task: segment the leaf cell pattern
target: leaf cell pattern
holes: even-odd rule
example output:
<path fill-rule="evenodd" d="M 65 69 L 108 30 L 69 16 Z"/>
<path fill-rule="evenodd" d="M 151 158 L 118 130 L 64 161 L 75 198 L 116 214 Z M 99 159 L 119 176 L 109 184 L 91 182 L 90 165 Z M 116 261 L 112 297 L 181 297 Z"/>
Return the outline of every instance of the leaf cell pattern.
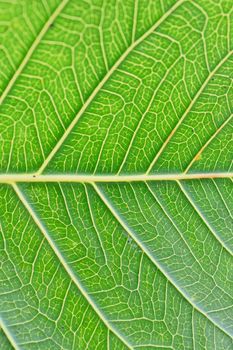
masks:
<path fill-rule="evenodd" d="M 232 24 L 233 5 L 231 0 L 87 0 L 0 0 L 0 235 L 0 350 L 35 350 L 49 349 L 82 350 L 168 349 L 179 350 L 231 350 L 233 346 L 233 293 L 232 258 L 233 251 L 232 120 L 233 83 Z"/>

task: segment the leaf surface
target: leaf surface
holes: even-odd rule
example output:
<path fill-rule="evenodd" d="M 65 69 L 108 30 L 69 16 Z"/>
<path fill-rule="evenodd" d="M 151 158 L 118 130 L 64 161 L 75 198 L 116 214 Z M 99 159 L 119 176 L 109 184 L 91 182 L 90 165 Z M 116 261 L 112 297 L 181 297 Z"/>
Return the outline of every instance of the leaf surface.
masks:
<path fill-rule="evenodd" d="M 1 251 L 0 288 L 0 349 L 104 349 L 170 349 L 219 350 L 232 349 L 233 322 L 232 265 L 233 242 L 232 129 L 233 74 L 232 35 L 232 1 L 218 2 L 207 0 L 168 0 L 88 1 L 74 0 L 30 2 L 17 0 L 13 2 L 0 1 L 0 33 L 1 39 L 0 78 L 1 103 L 0 134 L 0 247 Z"/>

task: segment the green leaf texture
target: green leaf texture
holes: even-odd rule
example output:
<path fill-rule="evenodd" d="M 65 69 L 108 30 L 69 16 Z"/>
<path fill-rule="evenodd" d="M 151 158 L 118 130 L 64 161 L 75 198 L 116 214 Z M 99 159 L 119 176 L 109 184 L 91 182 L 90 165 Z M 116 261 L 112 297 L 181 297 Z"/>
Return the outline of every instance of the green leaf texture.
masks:
<path fill-rule="evenodd" d="M 232 183 L 233 125 L 233 5 L 231 0 L 0 0 L 0 301 L 0 350 L 127 350 L 229 350 L 233 349 L 233 187 Z"/>

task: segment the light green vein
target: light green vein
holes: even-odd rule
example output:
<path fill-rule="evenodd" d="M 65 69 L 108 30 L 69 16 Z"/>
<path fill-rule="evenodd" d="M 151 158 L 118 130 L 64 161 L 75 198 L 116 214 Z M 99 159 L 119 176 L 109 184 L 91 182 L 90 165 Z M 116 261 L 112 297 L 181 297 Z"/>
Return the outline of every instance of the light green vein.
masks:
<path fill-rule="evenodd" d="M 20 349 L 13 336 L 9 330 L 7 325 L 5 323 L 1 317 L 0 319 L 0 329 L 2 329 L 6 336 L 8 340 L 11 344 L 15 350 L 20 350 Z"/>
<path fill-rule="evenodd" d="M 37 226 L 40 230 L 46 239 L 62 265 L 69 276 L 74 283 L 88 302 L 99 317 L 105 325 L 116 337 L 120 339 L 123 344 L 129 349 L 133 349 L 131 345 L 127 341 L 109 321 L 99 308 L 95 302 L 89 295 L 86 290 L 77 276 L 69 266 L 53 240 L 51 238 L 46 229 L 33 209 L 28 202 L 26 198 L 22 192 L 16 184 L 11 185 L 14 189 L 18 197 L 34 221 Z"/>
<path fill-rule="evenodd" d="M 87 108 L 103 86 L 108 80 L 114 72 L 120 65 L 130 53 L 133 49 L 146 39 L 150 34 L 154 32 L 156 28 L 168 18 L 185 0 L 178 0 L 155 24 L 138 39 L 132 43 L 124 53 L 120 57 L 111 68 L 100 82 L 93 91 L 68 127 L 53 149 L 43 163 L 37 172 L 37 174 L 41 174 L 47 166 L 50 161 L 56 153 L 70 133 L 76 124 L 79 119 L 83 114 Z"/>
<path fill-rule="evenodd" d="M 146 175 L 150 173 L 155 164 L 158 160 L 168 144 L 172 138 L 183 121 L 191 110 L 192 108 L 195 104 L 199 97 L 202 93 L 208 84 L 211 79 L 215 74 L 221 67 L 230 57 L 232 55 L 233 51 L 229 51 L 223 58 L 210 73 L 199 89 L 194 97 L 191 101 L 188 107 L 183 114 L 176 125 L 170 133 L 160 149 L 159 150 L 148 168 L 146 172 Z"/>
<path fill-rule="evenodd" d="M 107 182 L 109 183 L 114 182 L 119 182 L 158 181 L 169 181 L 184 180 L 205 179 L 228 178 L 233 178 L 233 172 L 216 172 L 208 173 L 202 172 L 204 173 L 190 173 L 186 174 L 182 173 L 179 174 L 175 173 L 165 174 L 156 174 L 146 175 L 142 174 L 116 175 L 89 175 L 61 174 L 37 175 L 28 173 L 22 174 L 0 174 L 0 183 L 20 183 L 24 182 L 31 183 L 38 182 L 42 183 L 57 182 L 69 182 L 88 183 Z"/>
<path fill-rule="evenodd" d="M 175 288 L 188 302 L 195 309 L 209 320 L 214 325 L 228 336 L 230 336 L 230 334 L 220 325 L 211 317 L 203 310 L 202 310 L 200 306 L 195 303 L 194 301 L 190 300 L 189 296 L 183 289 L 178 286 L 177 286 L 175 281 L 172 277 L 156 259 L 152 254 L 150 251 L 130 229 L 112 205 L 107 198 L 103 193 L 98 187 L 97 185 L 93 183 L 92 185 L 96 191 L 103 202 L 110 211 L 115 218 L 129 235 L 136 243 L 143 253 L 144 252 L 147 256 L 162 273 L 167 279 Z"/>
<path fill-rule="evenodd" d="M 178 181 L 177 182 L 182 192 L 185 196 L 189 203 L 191 204 L 195 211 L 202 220 L 207 227 L 217 240 L 225 249 L 232 257 L 233 255 L 233 254 L 231 250 L 229 249 L 225 243 L 219 236 L 211 226 L 201 211 L 195 203 L 191 197 L 188 192 L 181 183 L 182 182 Z"/>
<path fill-rule="evenodd" d="M 52 14 L 38 35 L 33 43 L 16 71 L 9 82 L 0 98 L 0 105 L 1 105 L 6 97 L 13 86 L 15 82 L 27 64 L 35 50 L 41 41 L 41 40 L 48 30 L 48 29 L 63 9 L 68 2 L 68 0 L 63 0 Z"/>

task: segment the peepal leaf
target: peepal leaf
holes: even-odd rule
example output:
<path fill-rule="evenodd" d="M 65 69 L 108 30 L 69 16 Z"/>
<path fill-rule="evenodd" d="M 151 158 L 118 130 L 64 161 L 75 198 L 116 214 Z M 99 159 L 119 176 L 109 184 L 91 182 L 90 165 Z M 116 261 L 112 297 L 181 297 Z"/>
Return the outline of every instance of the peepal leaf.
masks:
<path fill-rule="evenodd" d="M 233 252 L 232 119 L 233 83 L 232 19 L 233 9 L 232 1 L 194 0 L 80 0 L 16 1 L 0 0 L 0 104 L 0 260 L 0 349 L 32 350 L 36 349 L 101 350 L 141 349 L 230 350 L 233 346 L 233 293 L 232 256 Z"/>

